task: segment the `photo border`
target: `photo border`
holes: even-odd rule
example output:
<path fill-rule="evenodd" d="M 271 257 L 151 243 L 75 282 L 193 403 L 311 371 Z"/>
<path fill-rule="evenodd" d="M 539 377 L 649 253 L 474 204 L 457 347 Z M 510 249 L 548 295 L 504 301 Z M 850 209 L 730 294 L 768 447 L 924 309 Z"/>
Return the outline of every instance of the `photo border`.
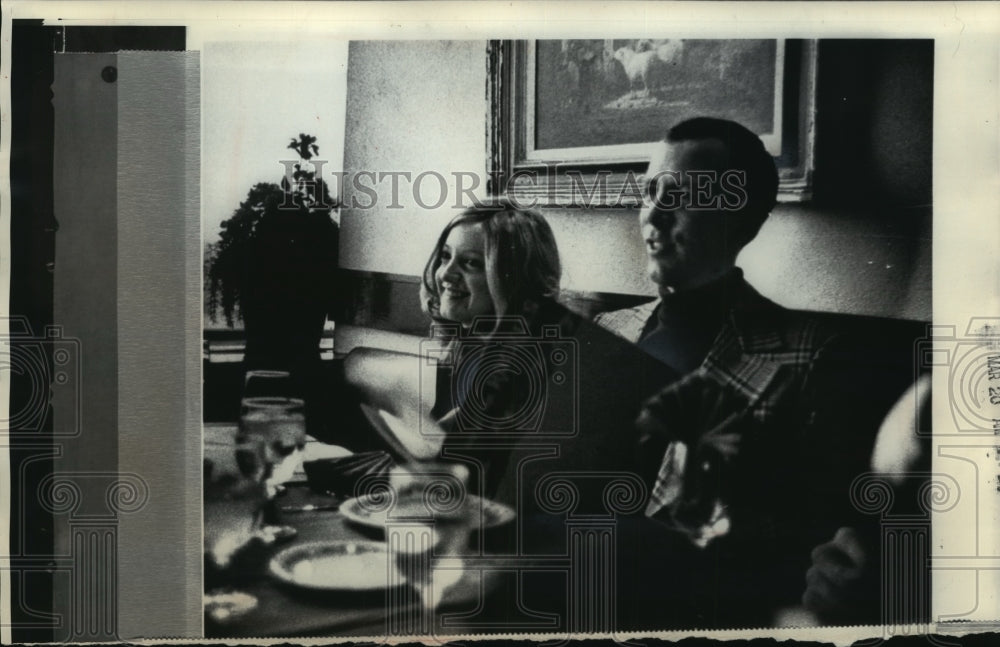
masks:
<path fill-rule="evenodd" d="M 996 93 L 988 88 L 995 75 L 998 24 L 995 7 L 974 3 L 933 7 L 926 3 L 855 3 L 851 6 L 834 6 L 818 3 L 812 7 L 756 8 L 758 22 L 726 25 L 737 33 L 767 34 L 777 26 L 766 27 L 768 14 L 789 33 L 829 36 L 884 37 L 888 34 L 935 38 L 934 189 L 934 247 L 935 323 L 976 331 L 965 322 L 997 312 L 998 300 L 992 280 L 996 271 L 995 166 L 997 143 L 995 120 Z M 8 34 L 12 14 L 93 24 L 113 15 L 118 23 L 176 24 L 194 20 L 193 16 L 259 26 L 270 17 L 288 22 L 290 14 L 303 21 L 307 29 L 316 29 L 309 19 L 319 15 L 334 16 L 313 6 L 285 4 L 264 6 L 216 3 L 209 7 L 189 3 L 182 8 L 135 7 L 119 3 L 25 3 L 14 0 L 4 5 L 4 32 Z M 332 29 L 356 27 L 360 37 L 427 38 L 428 4 L 415 9 L 402 7 L 398 15 L 387 15 L 382 8 L 347 7 L 343 10 L 354 12 Z M 475 8 L 483 31 L 501 32 L 508 38 L 545 35 L 545 30 L 537 26 L 555 15 L 552 10 L 516 5 L 523 15 L 501 5 Z M 664 634 L 665 639 L 707 634 L 719 638 L 767 636 L 843 641 L 880 634 L 877 628 L 862 628 L 769 630 L 730 632 L 691 632 Z M 0 270 L 5 280 L 0 283 L 0 298 L 9 299 L 10 217 L 9 183 L 5 176 L 0 194 Z M 467 28 L 472 20 L 468 11 L 446 6 L 439 9 L 450 17 L 434 36 L 441 38 L 465 38 L 482 33 Z M 940 411 L 946 424 L 951 401 L 950 383 L 935 371 L 935 425 Z M 998 624 L 984 621 L 932 626 L 933 630 L 958 633 L 995 630 Z M 731 9 L 718 2 L 697 8 L 704 21 L 732 19 Z M 603 33 L 600 25 L 573 23 L 577 38 Z M 981 436 L 971 446 L 961 434 L 953 434 L 950 443 L 964 444 L 982 453 L 989 449 Z M 9 163 L 9 120 L 3 120 L 1 161 Z M 5 77 L 10 78 L 10 39 L 4 38 L 1 60 Z M 935 535 L 935 541 L 951 541 L 965 529 L 959 526 Z M 9 601 L 10 571 L 1 569 L 2 600 Z M 993 66 L 961 70 L 961 62 L 969 60 L 971 47 L 973 62 L 990 61 Z M 0 393 L 6 406 L 8 379 L 0 374 Z M 992 509 L 984 508 L 985 520 L 997 521 L 995 501 Z M 4 112 L 10 109 L 9 81 L 5 82 Z M 3 446 L 0 463 L 9 465 L 9 448 Z M 0 639 L 9 638 L 10 626 L 0 628 Z M 489 27 L 500 21 L 509 21 L 492 31 Z M 0 324 L 0 334 L 6 334 L 6 321 Z M 9 514 L 12 501 L 3 501 Z"/>

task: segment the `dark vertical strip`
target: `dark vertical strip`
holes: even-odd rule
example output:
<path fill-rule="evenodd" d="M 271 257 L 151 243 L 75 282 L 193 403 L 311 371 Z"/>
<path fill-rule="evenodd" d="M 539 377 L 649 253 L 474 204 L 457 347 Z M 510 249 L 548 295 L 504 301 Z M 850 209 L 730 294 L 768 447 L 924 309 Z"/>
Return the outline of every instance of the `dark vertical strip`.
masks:
<path fill-rule="evenodd" d="M 10 302 L 8 311 L 12 317 L 21 317 L 25 330 L 33 333 L 12 339 L 12 359 L 16 362 L 22 351 L 44 358 L 41 365 L 33 365 L 42 371 L 18 370 L 10 371 L 10 476 L 11 514 L 9 527 L 12 579 L 11 604 L 12 642 L 47 642 L 53 640 L 53 628 L 40 621 L 38 616 L 52 611 L 52 575 L 42 570 L 26 568 L 31 556 L 45 556 L 53 554 L 53 523 L 51 513 L 42 508 L 37 494 L 42 479 L 51 472 L 51 423 L 44 400 L 39 406 L 38 379 L 45 379 L 51 359 L 51 347 L 37 341 L 52 322 L 52 276 L 50 265 L 53 259 L 55 222 L 52 211 L 53 111 L 51 100 L 53 41 L 58 29 L 43 26 L 40 20 L 14 20 L 12 25 L 11 64 L 11 129 L 10 156 L 11 210 Z"/>
<path fill-rule="evenodd" d="M 781 124 L 782 130 L 781 134 L 782 148 L 781 153 L 776 161 L 780 167 L 785 166 L 793 167 L 799 164 L 799 148 L 800 140 L 799 123 L 802 115 L 800 103 L 801 77 L 803 65 L 803 42 L 798 39 L 788 39 L 785 43 L 785 66 L 784 73 L 785 81 L 782 90 L 782 111 L 785 116 Z"/>
<path fill-rule="evenodd" d="M 118 391 L 117 252 L 118 248 L 117 213 L 117 57 L 113 54 L 58 54 L 53 58 L 53 104 L 54 112 L 53 207 L 60 224 L 55 247 L 53 294 L 53 320 L 61 329 L 62 343 L 75 350 L 79 369 L 71 391 L 53 395 L 53 435 L 61 454 L 53 463 L 53 474 L 77 488 L 80 504 L 53 519 L 54 553 L 65 554 L 65 544 L 84 514 L 105 514 L 107 483 L 118 474 Z M 106 636 L 75 634 L 66 637 L 65 632 L 79 626 L 85 630 L 90 624 L 72 615 L 86 612 L 61 585 L 53 589 L 53 605 L 64 621 L 54 640 L 107 640 Z M 94 573 L 86 553 L 73 554 L 72 572 L 90 582 Z"/>

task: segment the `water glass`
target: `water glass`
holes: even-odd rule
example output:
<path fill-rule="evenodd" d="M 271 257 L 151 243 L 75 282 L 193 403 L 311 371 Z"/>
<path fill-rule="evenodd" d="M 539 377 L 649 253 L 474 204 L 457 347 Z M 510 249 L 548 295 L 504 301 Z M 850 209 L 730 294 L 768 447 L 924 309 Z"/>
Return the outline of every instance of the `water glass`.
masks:
<path fill-rule="evenodd" d="M 400 576 L 416 590 L 425 609 L 435 609 L 450 588 L 458 583 L 463 573 L 461 556 L 466 553 L 477 510 L 470 504 L 468 488 L 469 472 L 465 465 L 434 462 L 420 462 L 398 467 L 391 471 L 389 482 L 395 494 L 395 503 L 390 511 L 386 531 L 389 548 Z"/>
<path fill-rule="evenodd" d="M 306 438 L 306 426 L 303 400 L 284 397 L 249 397 L 243 399 L 236 442 L 237 460 L 244 475 L 266 484 L 268 496 L 273 497 L 285 482 L 289 481 L 297 468 L 301 465 Z"/>

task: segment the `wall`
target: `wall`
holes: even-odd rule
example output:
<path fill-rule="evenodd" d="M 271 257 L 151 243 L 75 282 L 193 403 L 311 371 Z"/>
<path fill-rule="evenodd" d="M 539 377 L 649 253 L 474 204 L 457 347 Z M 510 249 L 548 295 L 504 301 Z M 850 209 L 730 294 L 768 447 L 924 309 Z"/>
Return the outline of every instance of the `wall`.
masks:
<path fill-rule="evenodd" d="M 760 291 L 791 307 L 929 320 L 931 316 L 931 257 L 933 42 L 929 40 L 823 40 L 819 44 L 818 63 L 814 199 L 809 205 L 784 205 L 775 211 L 759 237 L 739 259 Z"/>
<path fill-rule="evenodd" d="M 364 171 L 410 173 L 415 182 L 399 181 L 398 203 L 391 200 L 391 180 L 388 176 L 379 185 L 379 200 L 369 209 L 370 197 L 346 182 L 341 220 L 341 267 L 357 270 L 412 275 L 420 274 L 442 226 L 454 215 L 455 172 L 485 175 L 485 90 L 486 82 L 485 41 L 362 41 L 349 44 L 344 170 L 351 175 Z M 446 179 L 448 201 L 439 208 L 424 208 L 437 202 L 440 187 L 431 175 L 417 183 L 416 178 L 425 171 L 437 172 Z M 422 197 L 414 197 L 413 188 L 423 188 Z M 374 180 L 363 179 L 369 185 L 376 185 Z"/>
<path fill-rule="evenodd" d="M 804 309 L 930 320 L 931 120 L 933 85 L 933 43 L 929 41 L 855 41 L 827 40 L 820 43 L 818 54 L 814 200 L 808 204 L 781 204 L 738 261 L 750 281 L 766 295 L 787 306 Z M 484 173 L 485 143 L 485 41 L 440 43 L 360 42 L 350 44 L 345 170 L 436 170 L 446 175 L 457 169 Z M 646 278 L 644 254 L 633 210 L 566 211 L 546 210 L 564 260 L 564 290 L 639 295 L 655 294 Z M 453 211 L 430 213 L 404 194 L 401 209 L 344 210 L 341 263 L 349 269 L 410 275 L 419 274 L 441 226 Z M 408 318 L 416 315 L 412 302 L 403 307 Z"/>

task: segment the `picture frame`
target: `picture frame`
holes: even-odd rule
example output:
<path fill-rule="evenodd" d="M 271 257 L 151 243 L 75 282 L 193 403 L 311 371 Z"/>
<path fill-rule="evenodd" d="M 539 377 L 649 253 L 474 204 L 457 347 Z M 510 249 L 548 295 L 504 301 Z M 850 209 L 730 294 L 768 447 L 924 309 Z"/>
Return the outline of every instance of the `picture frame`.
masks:
<path fill-rule="evenodd" d="M 636 207 L 643 201 L 642 178 L 651 155 L 670 125 L 692 116 L 714 116 L 736 120 L 757 133 L 774 157 L 779 171 L 779 202 L 801 202 L 811 199 L 816 83 L 816 40 L 768 39 L 752 40 L 606 39 L 594 40 L 492 41 L 488 42 L 487 99 L 489 104 L 487 149 L 488 188 L 491 195 L 505 195 L 521 204 L 543 207 Z"/>

